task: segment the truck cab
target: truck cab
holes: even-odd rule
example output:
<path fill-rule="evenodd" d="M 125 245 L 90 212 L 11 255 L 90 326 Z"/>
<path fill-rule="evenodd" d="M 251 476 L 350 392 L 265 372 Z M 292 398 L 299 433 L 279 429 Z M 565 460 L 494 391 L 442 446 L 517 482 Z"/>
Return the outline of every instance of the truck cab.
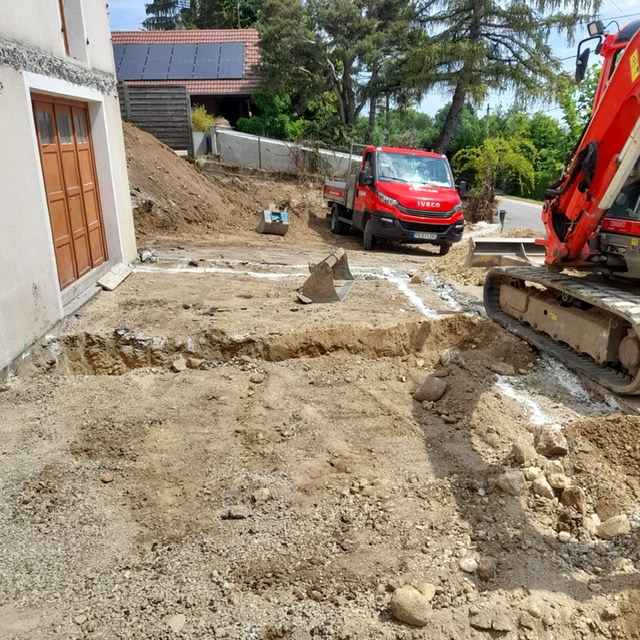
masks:
<path fill-rule="evenodd" d="M 378 238 L 385 238 L 408 243 L 430 243 L 439 246 L 441 255 L 447 253 L 452 243 L 460 241 L 463 233 L 464 221 L 460 197 L 446 156 L 429 152 L 397 148 L 372 146 L 365 148 L 359 172 L 346 183 L 326 181 L 324 194 L 331 204 L 331 228 L 334 233 L 342 233 L 349 225 L 363 232 L 364 249 L 373 249 Z"/>

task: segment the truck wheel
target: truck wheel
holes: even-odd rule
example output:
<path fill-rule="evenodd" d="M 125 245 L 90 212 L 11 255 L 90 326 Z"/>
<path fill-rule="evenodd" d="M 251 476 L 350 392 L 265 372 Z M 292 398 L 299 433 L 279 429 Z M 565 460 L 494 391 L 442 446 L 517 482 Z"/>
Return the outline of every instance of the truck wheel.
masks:
<path fill-rule="evenodd" d="M 339 235 L 343 235 L 346 231 L 346 227 L 345 223 L 339 220 L 340 211 L 341 207 L 337 204 L 333 204 L 332 207 L 330 217 L 330 229 L 333 234 Z"/>
<path fill-rule="evenodd" d="M 443 256 L 447 254 L 452 246 L 449 244 L 441 244 L 439 247 L 439 255 Z"/>
<path fill-rule="evenodd" d="M 364 228 L 363 239 L 363 245 L 365 250 L 370 251 L 374 249 L 376 244 L 376 238 L 372 232 L 372 222 L 369 218 L 366 223 Z"/>

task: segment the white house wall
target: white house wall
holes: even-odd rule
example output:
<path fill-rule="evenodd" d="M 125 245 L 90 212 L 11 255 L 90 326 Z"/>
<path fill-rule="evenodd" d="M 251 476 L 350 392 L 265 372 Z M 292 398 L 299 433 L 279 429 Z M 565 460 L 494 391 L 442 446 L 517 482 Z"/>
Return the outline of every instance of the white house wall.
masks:
<path fill-rule="evenodd" d="M 3 143 L 0 158 L 0 355 L 0 374 L 32 344 L 44 335 L 64 316 L 63 295 L 59 287 L 54 249 L 31 101 L 32 92 L 81 101 L 88 105 L 105 237 L 109 263 L 130 262 L 137 257 L 121 121 L 115 82 L 109 26 L 105 2 L 97 0 L 65 0 L 66 11 L 81 6 L 83 12 L 67 22 L 81 24 L 87 53 L 76 60 L 66 56 L 61 36 L 57 0 L 3 0 L 3 18 L 0 22 L 0 139 Z M 78 281 L 78 292 L 94 283 L 87 277 Z"/>

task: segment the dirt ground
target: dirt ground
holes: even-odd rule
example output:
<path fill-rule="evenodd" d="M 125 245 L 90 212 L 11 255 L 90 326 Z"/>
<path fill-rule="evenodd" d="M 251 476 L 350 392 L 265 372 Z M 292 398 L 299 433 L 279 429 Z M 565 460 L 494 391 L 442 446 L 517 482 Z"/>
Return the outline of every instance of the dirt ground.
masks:
<path fill-rule="evenodd" d="M 428 245 L 363 252 L 359 237 L 330 235 L 317 184 L 231 175 L 204 175 L 143 132 L 125 128 L 139 246 L 155 250 L 157 262 L 136 263 L 133 274 L 113 292 L 103 292 L 49 335 L 0 389 L 3 438 L 0 444 L 0 639 L 152 639 L 179 638 L 404 639 L 563 639 L 640 637 L 639 506 L 640 417 L 628 414 L 615 399 L 589 391 L 575 375 L 485 319 L 477 295 L 485 271 L 464 268 L 465 243 L 441 258 Z M 346 249 L 356 283 L 343 303 L 302 305 L 296 297 L 308 267 L 340 245 Z M 292 221 L 285 237 L 255 233 L 261 210 L 286 206 Z M 566 451 L 540 453 L 533 449 L 534 436 L 557 424 L 566 438 Z M 412 394 L 427 379 L 443 393 L 438 400 L 417 401 Z M 614 516 L 627 526 L 609 538 L 596 526 Z"/>

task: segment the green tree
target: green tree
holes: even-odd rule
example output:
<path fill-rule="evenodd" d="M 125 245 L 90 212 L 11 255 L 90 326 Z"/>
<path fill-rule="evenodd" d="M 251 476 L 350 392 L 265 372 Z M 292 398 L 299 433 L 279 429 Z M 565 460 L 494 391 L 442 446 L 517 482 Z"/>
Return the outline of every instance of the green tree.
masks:
<path fill-rule="evenodd" d="M 517 184 L 521 190 L 532 189 L 535 183 L 535 169 L 528 156 L 535 155 L 535 150 L 528 140 L 509 138 L 487 138 L 477 147 L 463 149 L 456 153 L 452 160 L 454 170 L 461 173 L 468 170 L 475 175 L 475 183 L 471 192 L 469 212 L 472 221 L 492 220 L 495 208 L 495 194 L 496 182 L 500 179 L 507 179 Z"/>
<path fill-rule="evenodd" d="M 355 124 L 366 103 L 383 92 L 387 83 L 385 75 L 385 62 L 399 56 L 407 47 L 413 13 L 409 0 L 309 0 L 308 5 L 318 44 L 317 52 L 324 64 L 325 70 L 337 99 L 340 118 L 343 124 L 351 126 Z M 390 78 L 392 73 L 386 70 Z"/>
<path fill-rule="evenodd" d="M 145 9 L 146 13 L 149 17 L 143 21 L 142 25 L 144 29 L 153 30 L 173 30 L 176 26 L 176 17 L 185 6 L 184 0 L 153 0 L 152 2 L 145 5 Z"/>
<path fill-rule="evenodd" d="M 488 88 L 515 89 L 531 98 L 556 96 L 561 67 L 548 44 L 548 37 L 551 29 L 562 30 L 572 36 L 580 8 L 591 9 L 592 0 L 574 0 L 573 12 L 569 14 L 557 12 L 558 7 L 569 5 L 568 0 L 539 0 L 531 5 L 517 0 L 500 3 L 495 0 L 418 0 L 418 17 L 425 30 L 420 42 L 406 61 L 407 74 L 412 82 L 426 90 L 436 84 L 453 89 L 453 97 L 443 128 L 435 145 L 436 151 L 447 152 L 465 101 L 479 102 L 484 99 Z M 600 0 L 593 0 L 593 9 L 597 9 Z"/>
<path fill-rule="evenodd" d="M 253 101 L 260 110 L 260 115 L 249 118 L 240 118 L 237 123 L 237 127 L 243 132 L 286 140 L 298 140 L 303 132 L 303 122 L 299 119 L 295 119 L 288 115 L 290 104 L 290 99 L 288 95 L 276 96 L 258 91 L 253 97 Z"/>
<path fill-rule="evenodd" d="M 254 28 L 258 20 L 258 7 L 255 0 L 198 0 L 194 16 L 194 25 L 201 29 L 215 29 Z"/>

